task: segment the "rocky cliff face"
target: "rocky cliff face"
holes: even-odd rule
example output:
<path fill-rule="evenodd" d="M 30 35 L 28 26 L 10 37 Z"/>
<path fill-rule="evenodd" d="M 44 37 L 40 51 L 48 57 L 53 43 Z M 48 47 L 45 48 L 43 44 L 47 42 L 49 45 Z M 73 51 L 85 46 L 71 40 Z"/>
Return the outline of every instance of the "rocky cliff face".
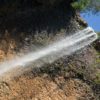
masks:
<path fill-rule="evenodd" d="M 90 47 L 85 48 L 77 53 L 73 54 L 73 55 L 61 58 L 53 63 L 54 64 L 48 64 L 44 65 L 40 68 L 33 68 L 33 67 L 22 74 L 17 76 L 13 75 L 16 74 L 20 73 L 20 70 L 13 71 L 3 77 L 0 78 L 0 100 L 99 100 L 100 96 L 99 94 L 100 90 L 100 85 L 98 81 L 98 77 L 97 75 L 99 72 L 99 62 L 97 67 L 97 59 L 96 52 L 92 46 L 88 46 Z M 3 61 L 6 59 L 13 59 L 15 55 L 21 55 L 27 52 L 32 51 L 37 47 L 41 47 L 49 44 L 56 40 L 69 34 L 73 34 L 74 33 L 81 28 L 80 23 L 83 25 L 81 20 L 79 20 L 79 16 L 77 15 L 75 11 L 69 4 L 73 1 L 71 0 L 14 0 L 8 0 L 10 1 L 5 0 L 1 0 L 0 12 L 0 60 Z"/>

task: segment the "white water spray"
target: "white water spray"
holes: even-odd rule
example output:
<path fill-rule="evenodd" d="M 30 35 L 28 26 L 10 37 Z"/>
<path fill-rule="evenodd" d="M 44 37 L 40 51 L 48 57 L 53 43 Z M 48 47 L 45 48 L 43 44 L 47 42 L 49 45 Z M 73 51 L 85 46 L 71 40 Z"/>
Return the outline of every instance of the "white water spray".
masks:
<path fill-rule="evenodd" d="M 72 35 L 65 38 L 59 41 L 56 41 L 55 43 L 44 48 L 35 52 L 32 52 L 21 57 L 13 60 L 4 62 L 0 64 L 0 75 L 3 75 L 4 73 L 9 71 L 18 66 L 23 66 L 23 68 L 28 67 L 25 65 L 31 64 L 29 63 L 33 63 L 38 60 L 41 60 L 42 62 L 39 66 L 43 66 L 41 64 L 50 63 L 51 63 L 58 59 L 59 58 L 64 56 L 65 55 L 69 55 L 76 51 L 81 49 L 88 45 L 97 39 L 97 35 L 93 30 L 93 29 L 89 27 L 85 29 Z"/>

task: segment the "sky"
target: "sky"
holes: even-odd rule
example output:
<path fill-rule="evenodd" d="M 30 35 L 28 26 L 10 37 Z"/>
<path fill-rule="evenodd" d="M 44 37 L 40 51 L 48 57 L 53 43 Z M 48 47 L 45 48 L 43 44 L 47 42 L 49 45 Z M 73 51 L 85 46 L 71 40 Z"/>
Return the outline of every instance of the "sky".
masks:
<path fill-rule="evenodd" d="M 93 14 L 92 12 L 89 12 L 85 13 L 81 13 L 81 17 L 88 23 L 88 26 L 92 27 L 96 32 L 100 32 L 100 12 L 96 14 Z"/>

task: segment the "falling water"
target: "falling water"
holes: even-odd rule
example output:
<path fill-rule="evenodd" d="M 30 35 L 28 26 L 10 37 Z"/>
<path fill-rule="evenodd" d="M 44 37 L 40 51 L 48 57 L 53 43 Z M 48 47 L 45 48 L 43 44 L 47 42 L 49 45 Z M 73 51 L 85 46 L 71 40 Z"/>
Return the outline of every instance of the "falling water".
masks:
<path fill-rule="evenodd" d="M 21 57 L 19 57 L 13 60 L 7 61 L 4 62 L 0 64 L 0 75 L 3 75 L 4 73 L 9 71 L 17 67 L 18 66 L 22 66 L 23 69 L 25 69 L 25 67 L 31 63 L 35 63 L 37 60 L 41 60 L 42 63 L 38 63 L 39 66 L 43 66 L 41 65 L 47 63 L 51 63 L 53 62 L 59 58 L 64 56 L 65 55 L 69 55 L 76 51 L 81 49 L 88 45 L 97 39 L 97 35 L 93 30 L 93 29 L 89 27 L 85 29 L 70 36 L 64 38 L 64 39 L 57 41 L 54 43 L 46 47 L 45 47 L 42 49 L 35 52 L 32 52 Z"/>

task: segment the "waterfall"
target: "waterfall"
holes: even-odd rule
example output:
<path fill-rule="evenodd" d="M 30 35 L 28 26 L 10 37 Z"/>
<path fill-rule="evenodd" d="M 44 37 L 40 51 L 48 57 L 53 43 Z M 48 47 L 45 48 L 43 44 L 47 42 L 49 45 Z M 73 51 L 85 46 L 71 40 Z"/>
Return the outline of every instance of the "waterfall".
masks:
<path fill-rule="evenodd" d="M 97 39 L 97 35 L 93 30 L 93 29 L 89 27 L 81 31 L 77 32 L 74 34 L 66 37 L 58 41 L 57 41 L 50 45 L 45 47 L 40 50 L 38 50 L 34 52 L 29 53 L 21 57 L 18 57 L 13 60 L 6 61 L 0 64 L 0 75 L 2 75 L 7 72 L 11 70 L 12 70 L 18 66 L 19 66 L 24 69 L 27 68 L 30 63 L 34 63 L 39 60 L 41 61 L 38 64 L 39 68 L 40 67 L 44 64 L 47 63 L 51 63 L 60 58 L 61 57 L 65 56 L 66 55 L 70 55 L 76 51 L 81 49 L 90 44 Z"/>

